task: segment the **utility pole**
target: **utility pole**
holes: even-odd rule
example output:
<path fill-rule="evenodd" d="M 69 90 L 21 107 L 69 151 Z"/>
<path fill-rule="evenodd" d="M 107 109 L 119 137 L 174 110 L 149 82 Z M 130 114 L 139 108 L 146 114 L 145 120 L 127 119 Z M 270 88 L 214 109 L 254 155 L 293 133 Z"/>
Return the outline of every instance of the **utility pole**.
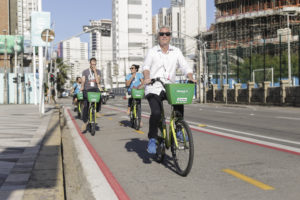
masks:
<path fill-rule="evenodd" d="M 288 35 L 288 79 L 290 87 L 292 85 L 291 72 L 291 60 L 290 45 L 290 36 L 291 32 L 289 20 L 289 15 L 287 12 L 287 19 Z"/>
<path fill-rule="evenodd" d="M 44 93 L 43 82 L 44 78 L 43 61 L 43 47 L 41 46 L 38 47 L 39 63 L 39 93 L 40 103 L 39 110 L 42 115 L 43 115 L 45 111 L 44 110 Z M 42 0 L 38 0 L 38 11 L 41 12 L 42 12 Z M 47 43 L 46 45 L 48 45 Z"/>
<path fill-rule="evenodd" d="M 5 59 L 4 66 L 5 64 L 4 79 L 4 104 L 8 104 L 8 83 L 7 68 L 7 37 L 6 39 L 7 31 L 5 30 L 3 30 L 3 32 L 5 36 L 5 53 L 4 57 Z"/>
<path fill-rule="evenodd" d="M 17 40 L 16 36 L 18 35 L 15 35 L 15 39 L 14 52 L 14 61 L 15 59 L 14 63 L 15 61 L 14 66 L 15 64 L 14 70 L 14 74 L 16 78 L 17 82 L 16 80 L 15 91 L 15 104 L 18 104 L 18 96 L 19 98 L 18 92 L 19 86 L 18 88 L 19 84 L 18 74 L 17 63 L 17 45 L 16 38 Z"/>

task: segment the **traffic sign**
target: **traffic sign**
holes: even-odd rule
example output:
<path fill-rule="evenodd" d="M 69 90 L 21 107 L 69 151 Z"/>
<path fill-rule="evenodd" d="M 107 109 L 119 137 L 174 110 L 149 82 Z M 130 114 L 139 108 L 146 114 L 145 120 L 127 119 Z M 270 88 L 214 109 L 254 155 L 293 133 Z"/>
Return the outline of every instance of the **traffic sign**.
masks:
<path fill-rule="evenodd" d="M 46 29 L 42 31 L 41 36 L 42 40 L 45 42 L 52 42 L 54 40 L 55 36 L 55 34 L 53 30 L 50 29 Z M 48 35 L 48 39 L 47 37 Z"/>

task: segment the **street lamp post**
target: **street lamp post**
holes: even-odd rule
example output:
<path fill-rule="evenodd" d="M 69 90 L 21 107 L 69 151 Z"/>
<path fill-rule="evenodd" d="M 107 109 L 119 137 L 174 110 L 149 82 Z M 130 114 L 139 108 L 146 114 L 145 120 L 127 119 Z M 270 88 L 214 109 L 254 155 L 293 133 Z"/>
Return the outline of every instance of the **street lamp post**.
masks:
<path fill-rule="evenodd" d="M 183 36 L 191 39 L 196 41 L 197 42 L 196 51 L 195 53 L 197 58 L 197 68 L 196 73 L 197 79 L 199 82 L 197 91 L 198 103 L 205 102 L 206 92 L 206 82 L 207 84 L 206 78 L 208 77 L 204 73 L 207 71 L 205 66 L 206 66 L 205 59 L 202 59 L 206 57 L 206 42 L 204 42 L 202 38 L 202 34 L 199 35 L 199 39 L 185 34 L 183 33 L 179 33 Z M 202 72 L 204 74 L 203 83 L 201 81 L 201 76 Z"/>
<path fill-rule="evenodd" d="M 288 39 L 288 79 L 290 87 L 292 85 L 291 70 L 291 60 L 290 43 L 290 35 L 292 35 L 292 32 L 290 28 L 290 19 L 289 21 L 290 16 L 294 16 L 297 15 L 297 11 L 292 8 L 290 9 L 288 9 L 281 12 L 285 15 L 286 15 L 287 19 L 288 36 L 287 41 Z"/>

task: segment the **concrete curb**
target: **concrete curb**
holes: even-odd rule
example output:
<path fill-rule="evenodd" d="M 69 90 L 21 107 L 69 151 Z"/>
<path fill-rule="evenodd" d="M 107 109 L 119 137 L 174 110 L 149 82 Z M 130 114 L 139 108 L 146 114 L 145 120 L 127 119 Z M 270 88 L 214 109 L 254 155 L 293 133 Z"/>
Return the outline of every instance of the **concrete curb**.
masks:
<path fill-rule="evenodd" d="M 66 120 L 66 124 L 70 130 L 70 134 L 74 143 L 76 153 L 77 157 L 75 161 L 73 162 L 77 162 L 78 159 L 79 164 L 82 169 L 83 173 L 83 177 L 85 177 L 85 182 L 81 184 L 88 184 L 91 191 L 91 195 L 96 199 L 109 199 L 113 200 L 114 199 L 118 199 L 115 193 L 100 169 L 99 168 L 96 162 L 90 153 L 80 136 L 77 129 L 74 124 L 68 112 L 67 108 L 64 108 L 64 115 Z"/>

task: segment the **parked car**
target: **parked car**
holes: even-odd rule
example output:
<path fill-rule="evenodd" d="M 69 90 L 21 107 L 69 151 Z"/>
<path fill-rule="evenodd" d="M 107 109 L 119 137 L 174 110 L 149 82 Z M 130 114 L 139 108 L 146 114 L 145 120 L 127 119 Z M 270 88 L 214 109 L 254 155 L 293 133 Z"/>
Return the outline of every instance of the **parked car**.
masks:
<path fill-rule="evenodd" d="M 115 98 L 115 93 L 113 91 L 109 91 L 109 98 Z"/>

